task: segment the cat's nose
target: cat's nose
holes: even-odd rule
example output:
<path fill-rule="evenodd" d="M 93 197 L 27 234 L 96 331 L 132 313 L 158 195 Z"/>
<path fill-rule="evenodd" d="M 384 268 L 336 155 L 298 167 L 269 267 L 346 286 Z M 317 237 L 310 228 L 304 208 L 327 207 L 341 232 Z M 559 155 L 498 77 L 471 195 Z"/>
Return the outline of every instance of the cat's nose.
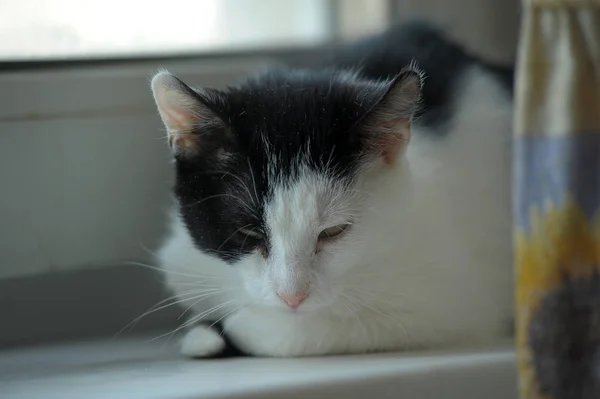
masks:
<path fill-rule="evenodd" d="M 308 295 L 309 294 L 305 291 L 292 292 L 292 293 L 287 292 L 277 291 L 277 294 L 281 300 L 285 302 L 288 306 L 294 309 L 300 306 L 301 303 L 305 300 Z"/>

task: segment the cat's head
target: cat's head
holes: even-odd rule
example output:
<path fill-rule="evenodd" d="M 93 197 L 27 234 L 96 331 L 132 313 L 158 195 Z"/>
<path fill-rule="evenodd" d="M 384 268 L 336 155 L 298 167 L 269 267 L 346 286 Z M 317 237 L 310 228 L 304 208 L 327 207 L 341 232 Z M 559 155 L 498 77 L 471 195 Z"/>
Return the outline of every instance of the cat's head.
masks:
<path fill-rule="evenodd" d="M 371 215 L 387 211 L 374 208 L 372 188 L 378 178 L 402 169 L 403 154 L 410 140 L 410 125 L 419 103 L 423 75 L 412 65 L 393 79 L 378 82 L 361 79 L 358 75 L 346 72 L 274 71 L 248 80 L 237 87 L 224 90 L 193 89 L 166 71 L 158 74 L 152 79 L 152 88 L 159 112 L 168 130 L 168 140 L 176 161 L 176 194 L 181 218 L 198 250 L 221 259 L 224 267 L 237 268 L 248 300 L 260 304 L 290 309 L 308 310 L 332 303 L 340 291 L 339 282 L 348 271 L 365 260 L 358 251 L 371 245 L 373 226 L 367 228 Z"/>

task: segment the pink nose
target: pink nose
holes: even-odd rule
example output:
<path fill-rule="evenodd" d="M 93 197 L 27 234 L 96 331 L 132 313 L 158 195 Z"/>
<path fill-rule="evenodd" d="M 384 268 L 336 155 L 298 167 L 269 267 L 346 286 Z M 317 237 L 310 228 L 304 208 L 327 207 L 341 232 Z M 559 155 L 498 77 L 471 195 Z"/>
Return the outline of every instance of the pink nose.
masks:
<path fill-rule="evenodd" d="M 299 292 L 291 293 L 277 292 L 277 295 L 291 308 L 295 309 L 305 300 L 308 295 L 307 291 L 301 291 Z"/>

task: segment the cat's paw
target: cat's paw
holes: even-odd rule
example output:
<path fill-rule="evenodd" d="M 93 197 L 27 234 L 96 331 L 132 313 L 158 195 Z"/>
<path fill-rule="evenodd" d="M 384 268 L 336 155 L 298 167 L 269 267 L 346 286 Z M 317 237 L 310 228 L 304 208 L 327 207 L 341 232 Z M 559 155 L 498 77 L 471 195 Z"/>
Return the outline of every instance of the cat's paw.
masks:
<path fill-rule="evenodd" d="M 192 328 L 185 334 L 180 343 L 180 351 L 183 355 L 194 358 L 201 358 L 212 357 L 218 355 L 224 351 L 226 346 L 226 341 L 217 330 L 205 325 L 200 325 Z"/>

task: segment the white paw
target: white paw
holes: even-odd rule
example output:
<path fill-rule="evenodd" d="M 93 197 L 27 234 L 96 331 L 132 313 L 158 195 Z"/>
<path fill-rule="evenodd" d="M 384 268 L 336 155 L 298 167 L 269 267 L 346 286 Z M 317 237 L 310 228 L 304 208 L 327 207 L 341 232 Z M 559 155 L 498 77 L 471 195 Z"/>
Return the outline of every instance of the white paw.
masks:
<path fill-rule="evenodd" d="M 216 355 L 223 351 L 226 344 L 222 336 L 215 330 L 206 326 L 199 325 L 201 326 L 196 326 L 187 331 L 180 344 L 180 350 L 183 355 L 190 357 L 208 357 Z"/>

